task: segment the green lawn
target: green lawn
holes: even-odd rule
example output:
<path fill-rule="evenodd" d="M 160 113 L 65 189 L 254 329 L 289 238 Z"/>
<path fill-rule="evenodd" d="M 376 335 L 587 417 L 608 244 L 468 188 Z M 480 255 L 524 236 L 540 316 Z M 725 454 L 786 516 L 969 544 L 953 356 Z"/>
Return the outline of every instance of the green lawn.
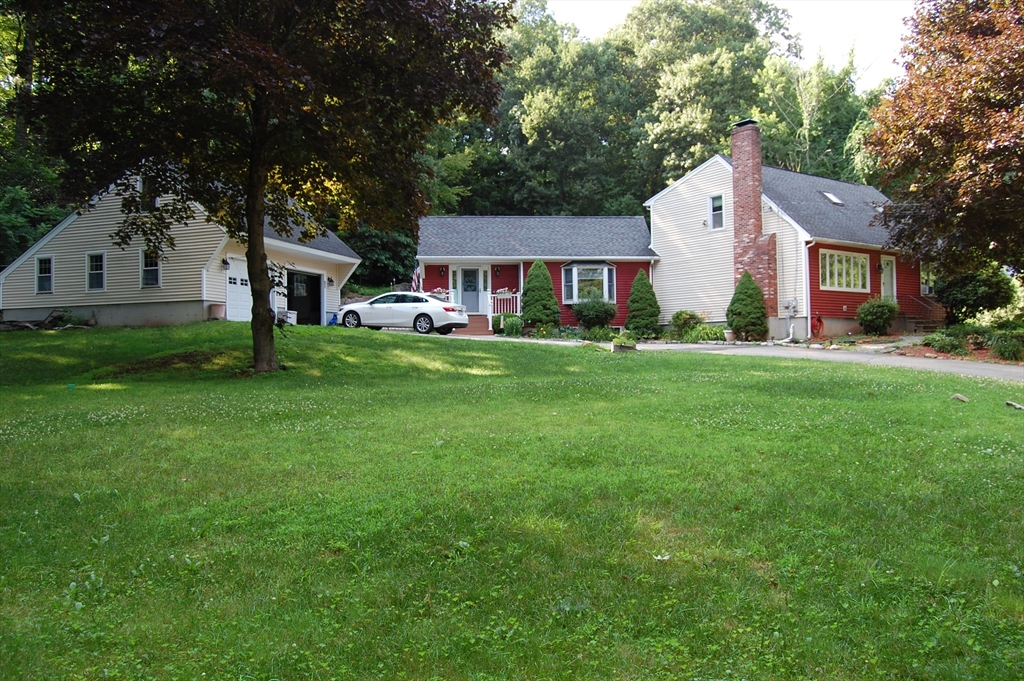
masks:
<path fill-rule="evenodd" d="M 1003 403 L 1024 400 L 1024 384 L 843 364 L 663 352 L 614 355 L 595 348 L 499 343 L 331 328 L 294 328 L 278 345 L 288 370 L 269 376 L 248 376 L 248 327 L 224 322 L 166 329 L 7 333 L 0 343 L 0 679 L 372 679 L 1021 679 L 1024 675 L 1024 415 Z"/>

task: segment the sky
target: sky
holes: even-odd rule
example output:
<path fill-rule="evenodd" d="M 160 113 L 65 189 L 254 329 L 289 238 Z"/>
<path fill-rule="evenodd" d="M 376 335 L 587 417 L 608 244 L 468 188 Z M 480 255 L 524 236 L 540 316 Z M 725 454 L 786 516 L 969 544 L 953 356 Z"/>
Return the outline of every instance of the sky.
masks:
<path fill-rule="evenodd" d="M 899 56 L 905 29 L 903 19 L 913 14 L 914 0 L 769 0 L 791 14 L 790 28 L 801 37 L 805 65 L 820 54 L 828 65 L 837 68 L 845 65 L 850 49 L 854 48 L 854 62 L 858 72 L 857 85 L 861 91 L 876 87 L 883 79 L 900 75 L 903 69 L 893 63 Z M 622 22 L 639 0 L 547 0 L 548 10 L 560 23 L 574 23 L 583 36 L 592 39 L 600 38 L 609 30 Z"/>

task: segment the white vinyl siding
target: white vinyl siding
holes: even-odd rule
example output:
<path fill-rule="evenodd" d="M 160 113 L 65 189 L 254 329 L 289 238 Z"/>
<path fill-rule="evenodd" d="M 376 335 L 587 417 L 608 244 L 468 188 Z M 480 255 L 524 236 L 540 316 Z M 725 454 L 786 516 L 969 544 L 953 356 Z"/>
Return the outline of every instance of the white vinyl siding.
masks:
<path fill-rule="evenodd" d="M 41 304 L 36 294 L 36 261 L 44 255 L 52 259 L 52 280 L 58 299 L 45 304 L 63 307 L 95 305 L 100 299 L 88 287 L 87 261 L 84 254 L 104 252 L 104 287 L 103 304 L 153 303 L 202 300 L 202 270 L 222 241 L 225 234 L 220 227 L 206 222 L 200 214 L 187 226 L 175 225 L 171 231 L 177 241 L 177 249 L 167 251 L 167 260 L 161 263 L 161 286 L 157 288 L 141 288 L 142 260 L 138 244 L 123 250 L 112 246 L 110 235 L 124 219 L 120 211 L 120 197 L 111 194 L 100 198 L 95 207 L 77 216 L 43 246 L 40 254 L 25 261 L 7 274 L 3 282 L 3 309 L 35 308 Z"/>
<path fill-rule="evenodd" d="M 787 303 L 796 303 L 788 310 L 794 317 L 807 317 L 807 307 L 805 283 L 807 279 L 806 268 L 806 246 L 799 231 L 775 211 L 765 206 L 762 215 L 763 228 L 764 234 L 776 234 L 777 280 L 777 298 L 780 318 L 787 316 Z"/>
<path fill-rule="evenodd" d="M 822 249 L 819 253 L 820 263 L 820 289 L 828 290 L 869 292 L 870 288 L 868 255 L 864 254 L 827 250 Z"/>
<path fill-rule="evenodd" d="M 716 157 L 703 164 L 657 198 L 651 208 L 652 247 L 661 257 L 654 265 L 652 281 L 661 310 L 660 323 L 668 324 L 674 311 L 689 310 L 706 314 L 710 322 L 724 322 L 726 309 L 734 292 L 733 251 L 732 181 L 730 167 L 721 159 Z M 721 195 L 723 204 L 723 228 L 714 230 L 709 229 L 709 197 Z"/>

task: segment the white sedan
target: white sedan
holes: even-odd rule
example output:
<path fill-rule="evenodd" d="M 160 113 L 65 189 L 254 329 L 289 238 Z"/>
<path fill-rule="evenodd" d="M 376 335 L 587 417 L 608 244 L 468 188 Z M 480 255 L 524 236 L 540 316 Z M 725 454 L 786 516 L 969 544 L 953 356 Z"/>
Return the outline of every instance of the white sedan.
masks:
<path fill-rule="evenodd" d="M 455 304 L 429 294 L 413 293 L 387 293 L 363 302 L 343 306 L 337 314 L 340 325 L 349 328 L 364 326 L 370 328 L 394 327 L 411 328 L 422 334 L 429 334 L 433 329 L 442 335 L 446 335 L 456 328 L 468 327 L 469 321 L 464 306 Z"/>

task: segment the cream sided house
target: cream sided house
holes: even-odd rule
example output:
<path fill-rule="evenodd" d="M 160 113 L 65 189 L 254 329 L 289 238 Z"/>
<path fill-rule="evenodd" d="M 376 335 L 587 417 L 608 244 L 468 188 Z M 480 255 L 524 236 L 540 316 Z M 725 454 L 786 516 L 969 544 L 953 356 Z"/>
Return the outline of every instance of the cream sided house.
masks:
<path fill-rule="evenodd" d="M 903 261 L 898 253 L 884 248 L 888 232 L 872 223 L 887 198 L 874 188 L 762 165 L 760 132 L 754 120 L 737 123 L 732 134 L 732 158 L 717 155 L 644 203 L 651 213 L 651 248 L 661 256 L 654 266 L 652 282 L 662 310 L 662 324 L 667 324 L 676 310 L 690 310 L 702 313 L 713 323 L 724 323 L 735 285 L 744 270 L 748 270 L 761 287 L 768 307 L 770 335 L 776 339 L 861 332 L 855 318 L 857 307 L 873 295 L 894 298 L 902 311 L 895 328 L 906 330 L 935 323 L 943 317 L 942 307 L 929 298 L 930 284 L 916 263 Z"/>
<path fill-rule="evenodd" d="M 112 244 L 111 235 L 123 219 L 120 197 L 111 191 L 97 197 L 88 211 L 72 214 L 0 273 L 0 311 L 6 321 L 42 321 L 55 310 L 70 309 L 73 315 L 96 321 L 100 325 L 154 326 L 176 324 L 214 318 L 250 321 L 252 302 L 243 247 L 196 207 L 196 217 L 185 226 L 177 225 L 171 230 L 178 247 L 159 260 L 137 245 L 122 249 Z M 282 285 L 273 292 L 269 305 L 292 323 L 323 325 L 340 306 L 340 290 L 361 260 L 357 254 L 332 233 L 300 244 L 297 228 L 291 236 L 279 236 L 268 226 L 265 230 L 267 258 L 283 268 Z"/>

